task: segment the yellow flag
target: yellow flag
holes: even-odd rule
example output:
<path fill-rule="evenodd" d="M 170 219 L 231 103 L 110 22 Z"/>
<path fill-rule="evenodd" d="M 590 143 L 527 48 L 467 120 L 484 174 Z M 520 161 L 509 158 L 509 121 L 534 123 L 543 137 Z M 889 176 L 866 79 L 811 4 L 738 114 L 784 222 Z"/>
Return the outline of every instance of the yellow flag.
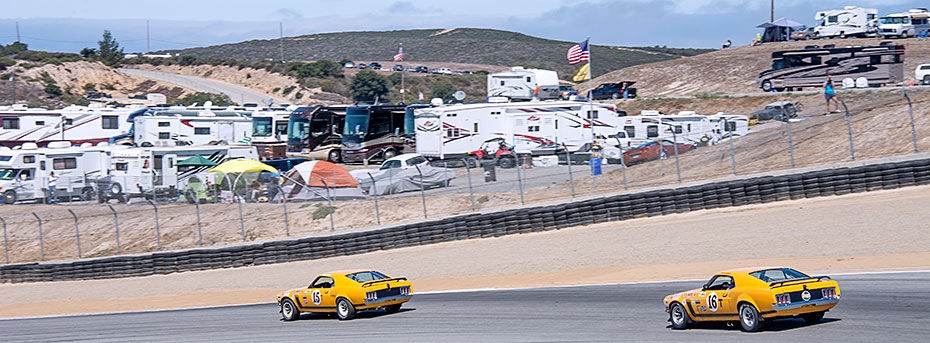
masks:
<path fill-rule="evenodd" d="M 588 80 L 590 79 L 590 72 L 589 63 L 587 63 L 580 68 L 574 73 L 573 77 L 573 81 L 578 82 Z"/>

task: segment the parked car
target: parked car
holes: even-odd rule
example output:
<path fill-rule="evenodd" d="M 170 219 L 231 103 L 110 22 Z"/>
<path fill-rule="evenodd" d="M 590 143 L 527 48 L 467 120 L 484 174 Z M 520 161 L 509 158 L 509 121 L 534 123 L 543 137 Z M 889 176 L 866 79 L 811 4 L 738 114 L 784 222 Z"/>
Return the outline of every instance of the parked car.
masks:
<path fill-rule="evenodd" d="M 360 63 L 356 65 L 357 68 L 362 69 L 367 69 L 368 67 L 368 65 L 364 63 Z"/>
<path fill-rule="evenodd" d="M 633 81 L 621 81 L 623 82 L 611 83 L 605 83 L 598 86 L 590 91 L 590 95 L 594 100 L 607 99 L 634 98 L 636 97 L 637 89 L 629 87 L 636 83 Z"/>
<path fill-rule="evenodd" d="M 409 72 L 416 72 L 417 70 L 417 68 L 413 67 L 408 67 L 404 68 L 404 71 Z"/>
<path fill-rule="evenodd" d="M 675 154 L 675 142 L 663 139 L 645 143 L 623 153 L 624 163 L 627 165 L 659 159 L 665 159 Z M 678 154 L 686 153 L 695 147 L 690 144 L 678 143 Z"/>
<path fill-rule="evenodd" d="M 378 63 L 374 62 L 368 65 L 369 68 L 373 70 L 379 70 L 383 67 Z"/>
<path fill-rule="evenodd" d="M 282 292 L 277 295 L 277 302 L 280 307 L 280 313 L 285 321 L 291 321 L 299 319 L 301 313 L 315 312 L 320 313 L 335 313 L 341 321 L 354 318 L 358 311 L 372 309 L 383 308 L 389 313 L 398 312 L 402 305 L 411 299 L 411 282 L 402 277 L 392 278 L 376 271 L 362 271 L 338 272 L 321 274 L 314 279 L 307 288 L 302 287 Z"/>
<path fill-rule="evenodd" d="M 559 88 L 560 95 L 560 99 L 566 100 L 570 98 L 571 96 L 578 95 L 578 91 L 573 88 L 573 86 L 567 85 L 560 85 Z"/>
<path fill-rule="evenodd" d="M 778 101 L 766 105 L 764 109 L 753 112 L 749 115 L 749 127 L 751 128 L 760 124 L 775 120 L 780 121 L 786 121 L 792 118 L 796 118 L 798 114 L 802 110 L 802 106 L 800 103 L 796 103 L 789 101 Z"/>
<path fill-rule="evenodd" d="M 926 64 L 922 64 L 918 66 L 915 70 L 915 78 L 920 81 L 924 85 L 930 85 L 930 63 Z"/>
<path fill-rule="evenodd" d="M 355 66 L 356 65 L 352 62 L 347 62 L 342 66 L 345 68 L 354 68 Z"/>
<path fill-rule="evenodd" d="M 392 69 L 394 71 L 403 71 L 404 69 L 404 67 L 402 65 L 398 64 L 396 65 L 394 65 Z"/>
<path fill-rule="evenodd" d="M 418 72 L 424 73 L 428 73 L 429 71 L 429 69 L 427 67 L 423 66 L 419 66 L 414 69 Z"/>
<path fill-rule="evenodd" d="M 797 31 L 793 31 L 790 36 L 790 39 L 795 40 L 804 40 L 817 39 L 820 37 L 814 27 L 807 27 Z"/>
<path fill-rule="evenodd" d="M 444 74 L 449 75 L 453 74 L 452 70 L 449 68 L 440 68 L 436 70 L 437 75 L 438 74 Z"/>

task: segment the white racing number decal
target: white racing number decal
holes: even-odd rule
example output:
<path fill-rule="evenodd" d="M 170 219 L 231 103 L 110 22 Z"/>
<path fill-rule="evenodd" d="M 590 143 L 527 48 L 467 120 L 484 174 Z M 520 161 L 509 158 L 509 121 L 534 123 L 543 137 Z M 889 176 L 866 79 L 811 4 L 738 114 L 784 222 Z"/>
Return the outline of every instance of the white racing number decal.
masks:
<path fill-rule="evenodd" d="M 718 309 L 718 297 L 716 293 L 712 292 L 710 292 L 707 296 L 707 308 L 712 312 L 716 312 Z"/>
<path fill-rule="evenodd" d="M 312 301 L 314 305 L 320 305 L 321 301 L 321 294 L 320 290 L 314 290 L 312 294 L 311 295 L 311 301 Z"/>

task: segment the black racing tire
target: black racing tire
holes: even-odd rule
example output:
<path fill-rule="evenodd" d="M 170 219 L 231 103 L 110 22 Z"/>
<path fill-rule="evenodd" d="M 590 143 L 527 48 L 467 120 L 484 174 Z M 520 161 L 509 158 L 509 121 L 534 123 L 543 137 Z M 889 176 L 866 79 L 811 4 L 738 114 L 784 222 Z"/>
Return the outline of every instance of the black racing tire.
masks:
<path fill-rule="evenodd" d="M 382 153 L 382 157 L 385 161 L 396 156 L 398 154 L 392 149 L 387 149 Z"/>
<path fill-rule="evenodd" d="M 677 330 L 681 330 L 686 329 L 691 325 L 691 320 L 686 310 L 682 304 L 675 301 L 669 308 L 670 320 L 673 329 Z"/>
<path fill-rule="evenodd" d="M 18 201 L 15 191 L 11 190 L 9 190 L 3 193 L 3 197 L 2 199 L 4 204 L 10 205 L 16 203 L 17 199 Z"/>
<path fill-rule="evenodd" d="M 817 323 L 821 321 L 822 320 L 824 316 L 826 311 L 819 311 L 821 312 L 816 312 L 804 314 L 801 315 L 801 317 L 806 323 L 811 324 Z"/>
<path fill-rule="evenodd" d="M 340 150 L 334 150 L 336 149 L 332 150 L 328 153 L 328 161 L 334 163 L 340 163 L 342 159 Z"/>
<path fill-rule="evenodd" d="M 773 88 L 772 82 L 769 80 L 764 80 L 761 85 L 762 90 L 766 92 L 770 92 Z"/>
<path fill-rule="evenodd" d="M 506 169 L 513 168 L 516 166 L 516 161 L 514 157 L 500 157 L 498 161 L 498 165 L 502 168 Z"/>
<path fill-rule="evenodd" d="M 336 302 L 336 314 L 340 320 L 349 320 L 354 318 L 356 314 L 356 310 L 354 306 L 350 301 L 345 298 L 339 298 Z"/>
<path fill-rule="evenodd" d="M 284 321 L 292 321 L 297 320 L 300 316 L 300 311 L 291 299 L 286 298 L 280 303 L 282 317 Z"/>
<path fill-rule="evenodd" d="M 742 330 L 746 332 L 756 332 L 762 329 L 763 326 L 762 319 L 757 309 L 752 304 L 746 303 L 741 303 L 738 308 L 739 320 Z"/>
<path fill-rule="evenodd" d="M 384 308 L 387 313 L 394 313 L 399 312 L 399 311 L 402 306 L 402 304 L 397 304 L 393 305 L 385 306 L 385 308 Z"/>

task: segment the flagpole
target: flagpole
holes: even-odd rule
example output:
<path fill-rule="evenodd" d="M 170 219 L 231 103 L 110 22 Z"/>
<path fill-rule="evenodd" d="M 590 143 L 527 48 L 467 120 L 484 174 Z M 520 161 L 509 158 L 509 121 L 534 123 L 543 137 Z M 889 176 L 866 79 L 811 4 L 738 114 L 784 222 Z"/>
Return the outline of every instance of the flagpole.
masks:
<path fill-rule="evenodd" d="M 406 105 L 406 101 L 405 80 L 405 69 L 401 63 L 402 69 L 402 83 L 401 87 L 402 101 L 404 105 Z M 400 43 L 401 62 L 403 62 L 403 58 L 402 43 Z"/>
<path fill-rule="evenodd" d="M 586 37 L 588 52 L 588 58 L 589 94 L 588 98 L 590 126 L 591 126 L 592 150 L 595 143 L 594 116 L 593 99 L 593 73 L 591 53 L 593 49 L 590 40 L 590 36 Z"/>

